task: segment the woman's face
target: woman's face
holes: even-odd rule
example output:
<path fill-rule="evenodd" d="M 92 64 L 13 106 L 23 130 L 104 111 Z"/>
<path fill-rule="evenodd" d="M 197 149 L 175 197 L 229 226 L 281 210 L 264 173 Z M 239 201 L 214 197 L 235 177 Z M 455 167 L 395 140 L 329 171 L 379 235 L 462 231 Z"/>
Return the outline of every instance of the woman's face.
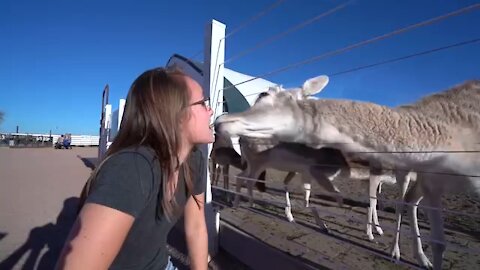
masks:
<path fill-rule="evenodd" d="M 201 86 L 194 80 L 189 77 L 186 77 L 186 82 L 191 96 L 189 105 L 188 109 L 190 110 L 189 115 L 185 122 L 184 129 L 186 140 L 193 145 L 194 144 L 198 144 L 213 143 L 214 141 L 213 128 L 210 127 L 210 119 L 213 113 L 207 102 L 205 100 Z"/>

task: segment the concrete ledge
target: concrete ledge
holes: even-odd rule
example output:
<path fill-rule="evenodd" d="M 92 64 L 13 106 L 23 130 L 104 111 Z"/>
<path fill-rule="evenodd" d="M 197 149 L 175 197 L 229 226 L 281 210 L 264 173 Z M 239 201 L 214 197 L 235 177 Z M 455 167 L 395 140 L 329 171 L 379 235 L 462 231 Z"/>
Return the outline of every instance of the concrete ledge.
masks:
<path fill-rule="evenodd" d="M 311 270 L 316 268 L 305 263 L 268 245 L 244 232 L 237 229 L 233 226 L 221 220 L 220 223 L 219 244 L 221 248 L 240 261 L 252 269 L 273 269 L 280 270 L 284 269 L 288 270 L 295 269 L 306 269 Z"/>
<path fill-rule="evenodd" d="M 189 261 L 183 224 L 183 219 L 182 217 L 173 228 L 168 236 L 168 249 L 173 261 L 174 265 L 180 270 L 185 270 L 189 269 Z M 243 263 L 234 256 L 224 250 L 220 248 L 216 254 L 209 263 L 208 270 L 249 270 L 250 268 Z"/>

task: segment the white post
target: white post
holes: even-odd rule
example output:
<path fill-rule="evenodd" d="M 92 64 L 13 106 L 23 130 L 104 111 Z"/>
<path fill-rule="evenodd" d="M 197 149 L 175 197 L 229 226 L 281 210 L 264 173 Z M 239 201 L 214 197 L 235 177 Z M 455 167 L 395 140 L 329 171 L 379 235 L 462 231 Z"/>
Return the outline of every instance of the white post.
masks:
<path fill-rule="evenodd" d="M 108 148 L 109 144 L 109 137 L 111 125 L 112 112 L 112 108 L 111 104 L 106 104 L 104 107 L 102 123 L 101 124 L 100 136 L 99 141 L 99 152 L 98 156 L 97 165 L 99 165 L 103 159 Z"/>
<path fill-rule="evenodd" d="M 105 125 L 105 121 L 104 114 L 102 120 L 101 118 L 101 123 L 99 135 L 99 143 L 98 150 L 97 167 L 101 162 L 105 154 L 106 150 L 107 149 L 103 146 L 106 145 L 106 138 L 105 133 L 106 135 Z"/>
<path fill-rule="evenodd" d="M 115 127 L 117 130 L 117 134 L 120 127 L 121 121 L 123 117 L 125 107 L 126 103 L 126 99 L 120 99 L 119 101 L 118 116 L 118 120 L 117 127 Z"/>
<path fill-rule="evenodd" d="M 104 133 L 105 141 L 105 145 L 101 146 L 104 147 L 104 155 L 111 143 L 110 140 L 110 136 L 112 120 L 112 106 L 111 104 L 107 104 L 106 106 L 105 104 L 105 135 Z M 105 156 L 102 156 L 102 160 L 103 158 Z"/>
<path fill-rule="evenodd" d="M 210 104 L 214 112 L 212 121 L 223 112 L 223 99 L 224 77 L 224 67 L 223 65 L 225 57 L 225 33 L 226 25 L 214 20 L 213 20 L 206 26 L 204 54 L 204 69 L 203 67 L 204 79 L 203 88 L 204 92 L 204 96 L 210 98 Z M 218 249 L 218 242 L 219 214 L 212 205 L 212 197 L 210 181 L 210 173 L 208 168 L 209 160 L 209 156 L 214 144 L 208 144 L 207 149 L 203 149 L 207 162 L 206 198 L 205 207 L 209 238 L 209 253 L 211 257 L 215 255 Z"/>
<path fill-rule="evenodd" d="M 106 147 L 107 142 L 108 138 L 107 129 L 107 118 L 106 114 L 109 95 L 109 85 L 107 84 L 104 89 L 102 93 L 101 115 L 100 123 L 99 138 L 98 156 L 97 160 L 97 164 L 98 166 L 104 157 L 107 148 Z M 110 109 L 111 111 L 111 106 Z"/>

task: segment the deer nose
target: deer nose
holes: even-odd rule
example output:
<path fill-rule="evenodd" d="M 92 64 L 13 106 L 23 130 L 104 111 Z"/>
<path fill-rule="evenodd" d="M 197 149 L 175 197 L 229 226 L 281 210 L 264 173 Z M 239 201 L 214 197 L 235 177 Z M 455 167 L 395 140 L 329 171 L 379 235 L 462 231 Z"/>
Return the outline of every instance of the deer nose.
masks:
<path fill-rule="evenodd" d="M 214 122 L 214 128 L 215 132 L 220 132 L 220 129 L 222 124 L 222 120 L 225 115 L 221 115 L 217 117 Z"/>
<path fill-rule="evenodd" d="M 214 128 L 215 132 L 219 133 L 220 131 L 220 129 L 221 123 L 220 123 L 217 121 L 215 121 L 214 124 Z"/>

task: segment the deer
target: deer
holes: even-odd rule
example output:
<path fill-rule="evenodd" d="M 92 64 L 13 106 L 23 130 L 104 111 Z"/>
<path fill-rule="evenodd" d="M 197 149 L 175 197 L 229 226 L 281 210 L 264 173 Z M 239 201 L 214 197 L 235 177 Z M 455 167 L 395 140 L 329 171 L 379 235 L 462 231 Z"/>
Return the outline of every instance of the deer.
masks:
<path fill-rule="evenodd" d="M 349 153 L 346 157 L 350 163 L 356 164 L 362 166 L 370 167 L 369 188 L 369 201 L 370 205 L 367 210 L 366 234 L 370 241 L 374 240 L 372 229 L 374 223 L 376 231 L 379 235 L 383 235 L 383 231 L 379 224 L 377 209 L 377 191 L 380 191 L 382 183 L 396 184 L 401 187 L 401 198 L 405 195 L 410 179 L 410 174 L 405 174 L 402 172 L 398 172 L 398 178 L 402 179 L 397 182 L 395 178 L 387 177 L 385 175 L 386 167 L 392 167 L 380 162 L 368 162 Z M 287 93 L 290 99 L 299 100 L 315 100 L 310 93 L 301 89 L 292 89 L 294 90 L 284 92 L 282 86 L 275 86 L 270 88 L 267 92 L 260 93 L 257 99 L 257 101 L 274 93 L 282 92 Z M 288 195 L 288 183 L 295 174 L 289 173 L 284 180 L 286 191 L 287 206 L 285 211 L 288 219 L 293 222 L 293 217 L 289 208 L 290 202 Z M 306 201 L 309 196 L 310 183 L 305 182 L 304 186 L 306 195 Z M 327 191 L 336 192 L 338 193 L 338 189 L 326 185 L 322 185 Z M 336 177 L 331 172 L 327 172 L 328 176 L 331 180 Z M 264 145 L 273 144 L 271 139 L 269 143 L 265 143 L 265 138 L 263 143 Z M 339 162 L 338 153 L 334 153 L 338 156 L 332 158 Z M 334 168 L 341 167 L 341 163 L 337 163 Z M 341 205 L 341 198 L 337 196 L 337 200 Z M 326 83 L 318 87 L 320 88 L 326 87 Z M 321 156 L 318 160 L 323 160 L 322 163 L 326 161 Z M 296 161 L 301 160 L 302 159 L 296 156 Z M 250 162 L 255 165 L 258 161 Z M 257 149 L 253 152 L 262 152 Z M 319 151 L 320 155 L 323 155 L 322 151 Z M 252 152 L 248 149 L 243 151 Z M 311 160 L 309 156 L 305 158 Z M 243 172 L 243 174 L 248 174 L 248 172 Z M 334 152 L 333 151 L 330 147 L 330 152 Z M 269 160 L 264 158 L 261 160 Z M 281 166 L 280 167 L 285 168 L 285 166 Z M 306 152 L 311 153 L 311 151 Z"/>
<path fill-rule="evenodd" d="M 237 153 L 233 146 L 233 144 L 230 137 L 223 135 L 219 133 L 215 133 L 215 138 L 210 155 L 211 164 L 210 168 L 211 184 L 214 185 L 218 185 L 218 181 L 221 174 L 223 175 L 223 179 L 224 189 L 229 189 L 229 167 L 232 166 L 240 170 L 246 170 L 246 163 L 242 159 L 241 155 Z M 261 192 L 265 192 L 266 189 L 264 181 L 258 181 L 255 185 L 257 189 Z M 258 179 L 261 180 L 265 180 L 266 174 L 265 170 L 259 174 Z"/>
<path fill-rule="evenodd" d="M 342 206 L 342 202 L 338 188 L 331 182 L 338 177 L 349 177 L 350 175 L 348 164 L 341 152 L 336 149 L 326 147 L 319 149 L 314 149 L 298 143 L 279 143 L 274 140 L 251 139 L 251 138 L 240 137 L 239 141 L 243 158 L 247 163 L 246 169 L 239 174 L 237 178 L 238 183 L 236 188 L 240 187 L 244 179 L 255 179 L 259 173 L 268 168 L 288 172 L 283 182 L 285 190 L 285 196 L 286 202 L 285 213 L 289 222 L 296 222 L 291 211 L 292 207 L 289 195 L 289 184 L 297 173 L 301 173 L 305 192 L 305 207 L 309 208 L 309 200 L 311 192 L 311 180 L 315 180 L 322 187 L 328 192 L 334 195 L 337 199 L 338 204 Z M 323 230 L 327 230 L 325 223 L 321 222 L 320 225 Z M 238 204 L 239 196 L 237 196 L 236 204 Z"/>
<path fill-rule="evenodd" d="M 295 100 L 287 91 L 272 92 L 246 111 L 222 116 L 215 120 L 215 129 L 233 136 L 243 136 L 267 139 L 274 138 L 281 141 L 301 143 L 314 148 L 320 148 L 327 144 L 340 150 L 345 153 L 354 153 L 372 164 L 379 163 L 394 165 L 396 175 L 412 171 L 417 174 L 417 180 L 405 195 L 404 201 L 413 203 L 407 207 L 412 224 L 411 229 L 414 234 L 414 253 L 418 263 L 427 268 L 441 269 L 445 244 L 443 221 L 441 214 L 441 195 L 448 192 L 470 192 L 480 195 L 480 146 L 477 141 L 480 136 L 480 80 L 472 80 L 423 98 L 417 105 L 406 109 L 393 108 L 371 102 L 342 99 Z M 428 209 L 432 241 L 433 265 L 424 254 L 416 220 L 416 209 L 422 198 Z M 320 92 L 328 82 L 328 77 L 324 75 L 306 80 L 300 91 L 311 94 Z M 427 112 L 417 107 L 428 105 L 431 109 Z"/>

